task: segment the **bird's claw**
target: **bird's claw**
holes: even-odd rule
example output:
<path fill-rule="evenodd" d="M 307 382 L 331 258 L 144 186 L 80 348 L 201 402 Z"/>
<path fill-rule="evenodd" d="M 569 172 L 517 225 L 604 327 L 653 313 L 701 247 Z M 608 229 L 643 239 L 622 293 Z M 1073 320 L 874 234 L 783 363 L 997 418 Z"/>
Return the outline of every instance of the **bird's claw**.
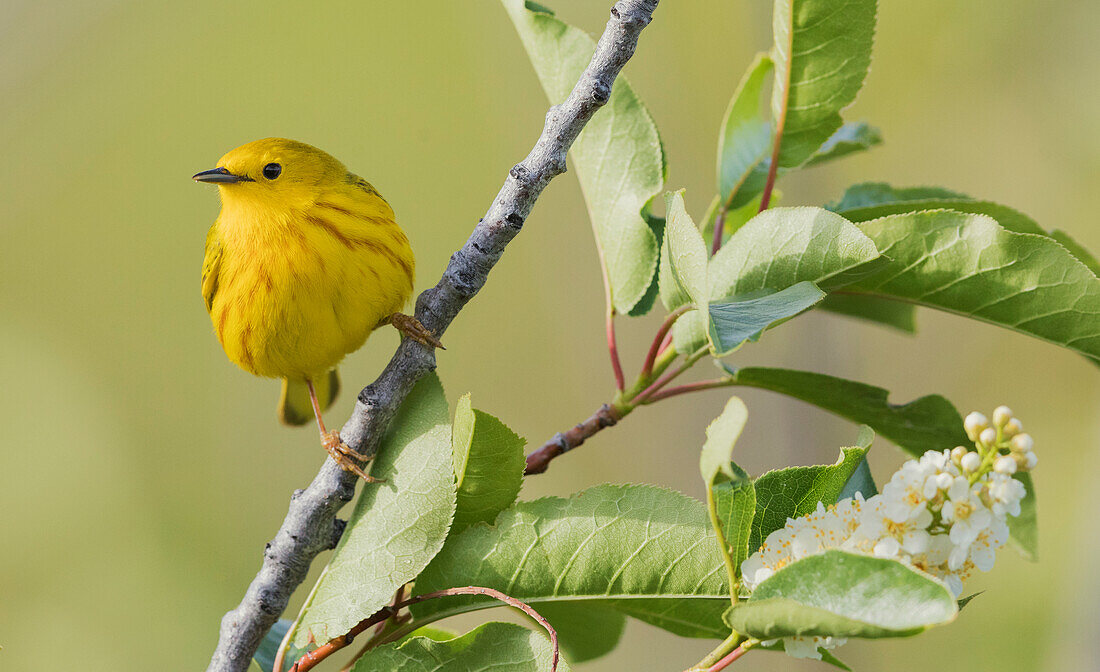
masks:
<path fill-rule="evenodd" d="M 331 457 L 343 470 L 354 473 L 369 483 L 381 483 L 386 481 L 370 476 L 357 464 L 357 461 L 369 461 L 370 457 L 353 450 L 342 441 L 338 431 L 333 430 L 322 435 L 322 445 Z"/>
<path fill-rule="evenodd" d="M 399 313 L 395 313 L 389 317 L 389 321 L 396 329 L 409 338 L 423 345 L 437 348 L 445 350 L 446 349 L 434 334 L 430 331 L 415 317 Z"/>

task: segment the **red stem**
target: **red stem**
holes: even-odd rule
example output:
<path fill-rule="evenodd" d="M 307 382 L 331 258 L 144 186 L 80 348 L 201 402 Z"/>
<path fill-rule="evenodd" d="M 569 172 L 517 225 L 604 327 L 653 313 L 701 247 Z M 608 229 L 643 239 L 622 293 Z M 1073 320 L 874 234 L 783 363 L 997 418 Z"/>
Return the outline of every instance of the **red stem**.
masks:
<path fill-rule="evenodd" d="M 727 386 L 731 385 L 730 381 L 719 379 L 688 383 L 655 392 L 646 400 L 651 403 L 681 394 Z"/>
<path fill-rule="evenodd" d="M 522 611 L 546 629 L 550 638 L 552 649 L 551 672 L 556 672 L 559 659 L 559 650 L 557 633 L 553 626 L 532 607 L 521 601 L 494 589 L 483 587 L 468 586 L 441 590 L 409 598 L 390 606 L 385 607 L 356 625 L 346 634 L 336 637 L 320 647 L 306 654 L 293 665 L 289 672 L 306 672 L 337 651 L 349 645 L 355 637 L 378 623 L 382 623 L 403 608 L 425 601 L 442 597 L 460 595 L 481 595 L 491 597 Z"/>
<path fill-rule="evenodd" d="M 745 654 L 749 650 L 739 646 L 727 655 L 705 671 L 706 672 L 719 672 L 724 669 L 730 664 L 738 659 Z"/>
<path fill-rule="evenodd" d="M 724 232 L 724 222 L 727 215 L 726 205 L 722 204 L 714 223 L 714 229 L 711 253 L 712 257 L 718 252 L 722 245 L 722 236 Z"/>
<path fill-rule="evenodd" d="M 676 320 L 690 309 L 690 306 L 682 306 L 668 315 L 656 333 L 648 352 L 641 371 L 642 377 L 648 377 L 652 372 L 656 359 L 663 350 L 666 344 L 666 338 L 671 339 L 671 330 Z"/>
<path fill-rule="evenodd" d="M 606 331 L 609 353 L 616 383 L 617 390 L 622 391 L 625 386 L 625 382 L 623 370 L 620 358 L 618 352 L 614 321 L 614 311 L 609 309 L 606 320 Z"/>
<path fill-rule="evenodd" d="M 673 337 L 671 330 L 665 337 L 662 342 L 657 355 L 660 358 L 671 345 Z"/>
<path fill-rule="evenodd" d="M 681 374 L 690 367 L 691 363 L 687 363 L 665 374 L 636 396 L 633 400 L 635 404 L 647 403 L 649 401 L 649 396 L 655 393 Z"/>

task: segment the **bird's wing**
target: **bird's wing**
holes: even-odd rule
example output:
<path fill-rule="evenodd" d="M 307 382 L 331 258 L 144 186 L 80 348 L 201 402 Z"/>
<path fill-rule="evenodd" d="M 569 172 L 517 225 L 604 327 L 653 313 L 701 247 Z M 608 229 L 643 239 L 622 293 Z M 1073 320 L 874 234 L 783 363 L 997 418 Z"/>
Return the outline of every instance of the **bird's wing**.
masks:
<path fill-rule="evenodd" d="M 202 293 L 208 312 L 212 309 L 214 299 L 218 286 L 219 271 L 222 254 L 222 247 L 218 234 L 218 225 L 216 221 L 210 229 L 206 237 L 205 252 L 202 270 Z"/>

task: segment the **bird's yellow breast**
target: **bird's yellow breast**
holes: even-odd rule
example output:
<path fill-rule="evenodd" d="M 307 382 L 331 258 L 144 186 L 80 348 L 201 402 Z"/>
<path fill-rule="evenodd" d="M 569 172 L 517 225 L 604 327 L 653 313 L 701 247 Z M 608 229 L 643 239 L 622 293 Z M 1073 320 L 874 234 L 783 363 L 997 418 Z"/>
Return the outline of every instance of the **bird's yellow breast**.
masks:
<path fill-rule="evenodd" d="M 401 310 L 411 294 L 414 269 L 413 255 L 406 236 L 396 224 L 391 208 L 367 182 L 349 174 L 337 185 L 292 203 L 251 194 L 223 196 L 223 208 L 208 238 L 203 286 L 215 331 L 228 357 L 242 368 L 256 375 L 297 379 L 317 377 L 334 367 L 345 355 L 359 348 L 373 329 L 386 317 Z"/>

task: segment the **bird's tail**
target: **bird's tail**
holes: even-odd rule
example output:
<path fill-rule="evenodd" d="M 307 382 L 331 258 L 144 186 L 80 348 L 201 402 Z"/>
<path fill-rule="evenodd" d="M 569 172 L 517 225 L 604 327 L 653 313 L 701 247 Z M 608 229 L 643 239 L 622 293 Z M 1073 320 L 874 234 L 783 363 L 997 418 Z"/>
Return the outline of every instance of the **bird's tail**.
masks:
<path fill-rule="evenodd" d="M 314 414 L 307 385 L 304 380 L 295 380 L 283 379 L 281 394 L 278 407 L 278 416 L 281 422 L 288 425 L 301 426 L 314 420 Z M 314 383 L 321 411 L 328 410 L 338 394 L 340 387 L 340 383 L 337 370 L 333 369 Z"/>

